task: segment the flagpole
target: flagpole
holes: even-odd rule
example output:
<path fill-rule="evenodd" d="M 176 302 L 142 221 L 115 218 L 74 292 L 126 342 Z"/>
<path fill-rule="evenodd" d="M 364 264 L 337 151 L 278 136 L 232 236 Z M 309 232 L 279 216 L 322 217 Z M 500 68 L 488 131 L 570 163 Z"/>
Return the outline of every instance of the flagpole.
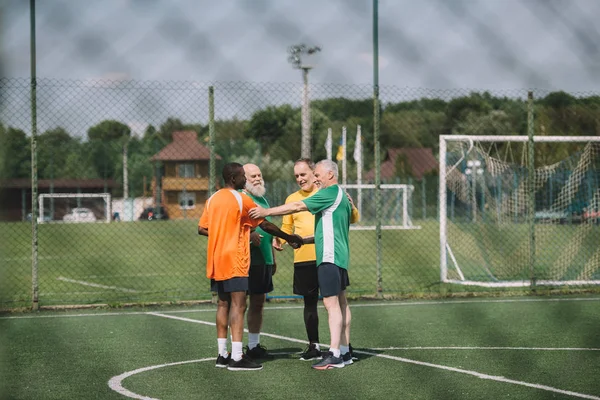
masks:
<path fill-rule="evenodd" d="M 326 151 L 327 157 L 328 160 L 332 160 L 332 145 L 333 141 L 332 136 L 332 128 L 328 128 L 327 138 L 325 144 Z"/>
<path fill-rule="evenodd" d="M 354 157 L 356 162 L 358 191 L 357 192 L 357 207 L 361 216 L 362 214 L 362 154 L 362 146 L 361 127 L 359 124 L 357 127 L 357 133 L 355 147 L 355 152 Z"/>
<path fill-rule="evenodd" d="M 343 149 L 342 168 L 342 184 L 345 185 L 347 184 L 347 156 L 346 158 L 347 150 L 346 152 L 347 135 L 346 126 L 343 126 L 342 133 L 342 145 Z"/>

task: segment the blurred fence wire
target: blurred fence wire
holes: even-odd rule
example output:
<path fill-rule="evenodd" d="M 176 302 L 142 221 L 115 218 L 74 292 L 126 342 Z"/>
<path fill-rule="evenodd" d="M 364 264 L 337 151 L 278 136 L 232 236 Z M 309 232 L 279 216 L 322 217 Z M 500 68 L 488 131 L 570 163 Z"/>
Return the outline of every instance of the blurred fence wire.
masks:
<path fill-rule="evenodd" d="M 228 82 L 170 82 L 37 80 L 36 165 L 31 166 L 32 139 L 30 81 L 26 79 L 0 79 L 0 234 L 0 306 L 5 309 L 32 304 L 32 265 L 36 265 L 40 305 L 174 301 L 210 299 L 209 283 L 205 276 L 205 239 L 197 235 L 196 226 L 208 196 L 221 185 L 220 170 L 226 162 L 255 163 L 262 169 L 270 205 L 282 205 L 288 195 L 298 190 L 293 174 L 293 163 L 301 154 L 303 87 L 299 84 Z M 310 151 L 315 162 L 329 154 L 338 162 L 343 183 L 360 208 L 361 220 L 351 229 L 351 296 L 433 296 L 501 289 L 445 283 L 440 280 L 439 173 L 440 135 L 526 136 L 529 130 L 544 136 L 600 136 L 600 97 L 594 93 L 534 92 L 533 119 L 529 119 L 527 91 L 483 91 L 414 89 L 383 86 L 380 91 L 380 132 L 381 164 L 375 165 L 374 104 L 371 85 L 310 84 Z M 557 245 L 584 256 L 570 258 L 570 269 L 560 279 L 584 275 L 577 288 L 589 288 L 600 276 L 597 234 L 600 164 L 595 154 L 586 160 L 584 178 L 566 202 L 558 203 L 561 184 L 584 166 L 574 159 L 585 147 L 559 143 L 536 147 L 535 168 L 560 164 L 565 172 L 547 179 L 536 194 L 535 218 L 539 229 L 553 229 L 536 251 L 544 262 L 537 266 L 541 277 L 549 267 L 543 253 Z M 474 211 L 487 216 L 489 199 L 503 196 L 489 179 L 448 188 L 447 214 L 468 261 L 487 266 L 493 255 L 508 263 L 516 257 L 526 257 L 523 249 L 502 247 L 504 232 L 491 218 L 472 219 Z M 292 297 L 293 260 L 290 249 L 277 254 L 278 272 L 274 277 L 274 297 Z M 480 148 L 483 157 L 502 158 L 518 174 L 526 168 L 525 149 L 502 144 Z M 522 269 L 499 279 L 531 279 Z M 32 195 L 32 171 L 37 171 L 38 196 Z M 32 224 L 38 226 L 38 243 L 32 243 Z M 516 180 L 504 191 L 511 194 L 522 182 Z M 380 173 L 382 188 L 375 187 L 376 170 Z M 492 271 L 487 275 L 491 283 L 499 280 Z M 376 191 L 381 190 L 381 204 L 375 203 Z M 355 152 L 360 130 L 361 152 Z M 497 237 L 483 235 L 482 226 Z M 506 222 L 519 228 L 519 219 Z M 473 196 L 463 196 L 464 190 L 473 190 Z M 32 216 L 32 203 L 40 209 Z"/>

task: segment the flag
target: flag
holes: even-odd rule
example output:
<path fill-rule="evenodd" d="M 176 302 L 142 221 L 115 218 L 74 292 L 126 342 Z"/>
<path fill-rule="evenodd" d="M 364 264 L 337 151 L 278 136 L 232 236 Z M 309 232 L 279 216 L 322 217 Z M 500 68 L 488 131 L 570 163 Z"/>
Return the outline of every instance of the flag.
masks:
<path fill-rule="evenodd" d="M 362 149 L 361 134 L 361 130 L 359 125 L 357 128 L 357 132 L 355 146 L 354 150 L 353 157 L 357 164 L 360 164 L 362 160 Z"/>
<path fill-rule="evenodd" d="M 327 154 L 327 159 L 330 160 L 332 159 L 332 130 L 330 127 L 328 130 L 327 138 L 325 142 L 325 146 Z"/>
<path fill-rule="evenodd" d="M 337 153 L 336 158 L 337 161 L 341 161 L 345 159 L 345 147 L 344 138 L 342 135 L 342 137 L 340 140 L 340 145 L 339 145 Z"/>

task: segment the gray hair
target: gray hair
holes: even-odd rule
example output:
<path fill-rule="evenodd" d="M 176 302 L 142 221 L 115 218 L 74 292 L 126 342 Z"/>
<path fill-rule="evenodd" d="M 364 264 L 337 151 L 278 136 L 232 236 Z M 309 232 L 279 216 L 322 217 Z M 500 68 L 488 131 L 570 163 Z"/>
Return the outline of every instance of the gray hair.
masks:
<path fill-rule="evenodd" d="M 328 159 L 325 159 L 320 161 L 316 164 L 315 168 L 321 165 L 325 168 L 325 171 L 331 171 L 334 175 L 335 178 L 338 179 L 338 167 L 337 163 L 333 161 Z"/>

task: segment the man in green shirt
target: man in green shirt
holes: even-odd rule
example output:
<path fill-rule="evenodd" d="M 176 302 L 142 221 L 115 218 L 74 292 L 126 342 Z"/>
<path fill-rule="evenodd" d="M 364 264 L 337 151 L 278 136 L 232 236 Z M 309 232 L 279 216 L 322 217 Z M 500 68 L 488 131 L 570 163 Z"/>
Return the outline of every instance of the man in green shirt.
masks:
<path fill-rule="evenodd" d="M 308 211 L 315 215 L 315 229 L 313 237 L 304 238 L 305 244 L 314 242 L 316 250 L 319 287 L 323 301 L 329 315 L 329 325 L 331 341 L 329 351 L 323 355 L 323 359 L 311 366 L 316 369 L 340 368 L 352 363 L 349 350 L 351 313 L 346 296 L 346 287 L 350 285 L 348 274 L 349 258 L 349 228 L 352 211 L 352 206 L 344 191 L 338 184 L 338 168 L 336 163 L 330 160 L 323 160 L 316 164 L 314 174 L 316 183 L 320 186 L 320 190 L 312 196 L 303 200 L 271 208 L 258 207 L 250 210 L 250 217 L 255 218 L 265 218 L 269 216 L 286 215 L 303 211 Z"/>
<path fill-rule="evenodd" d="M 257 227 L 255 231 L 251 233 L 250 253 L 249 287 L 248 292 L 250 298 L 247 316 L 248 334 L 248 345 L 246 354 L 253 359 L 271 358 L 265 347 L 260 344 L 260 335 L 263 319 L 263 310 L 266 297 L 266 293 L 273 291 L 272 275 L 276 272 L 276 266 L 274 254 L 271 244 L 273 239 L 272 235 Z M 246 183 L 244 191 L 258 206 L 268 208 L 269 204 L 264 196 L 266 191 L 261 171 L 257 165 L 248 163 L 243 166 L 246 177 Z"/>

